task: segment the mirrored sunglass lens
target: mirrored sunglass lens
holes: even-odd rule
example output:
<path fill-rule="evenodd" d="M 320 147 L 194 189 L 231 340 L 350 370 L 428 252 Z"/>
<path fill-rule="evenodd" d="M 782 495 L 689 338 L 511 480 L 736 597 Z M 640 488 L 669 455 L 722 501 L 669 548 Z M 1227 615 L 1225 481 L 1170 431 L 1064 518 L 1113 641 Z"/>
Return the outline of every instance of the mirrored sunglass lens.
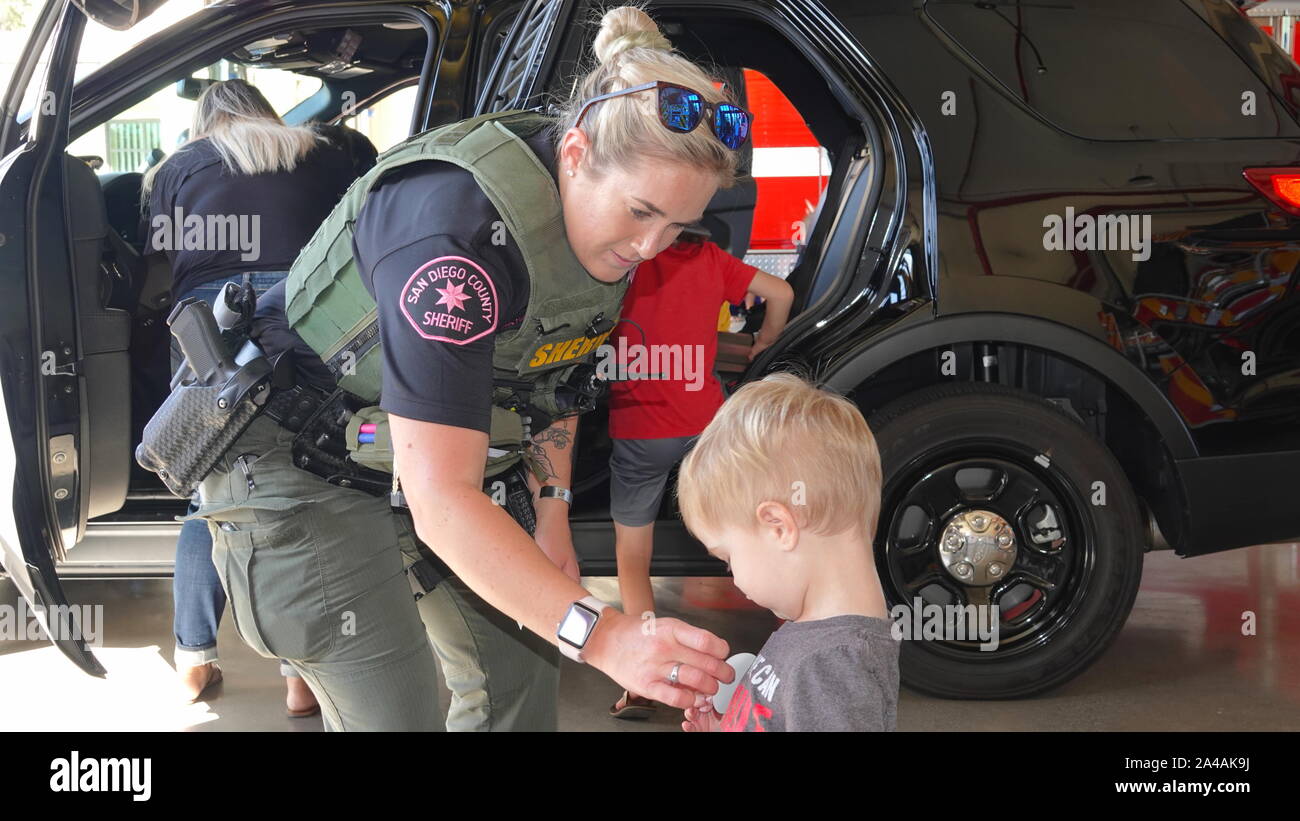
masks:
<path fill-rule="evenodd" d="M 697 126 L 702 115 L 703 101 L 699 94 L 685 89 L 670 87 L 662 87 L 659 92 L 659 114 L 664 125 L 673 130 L 685 133 L 691 131 Z"/>
<path fill-rule="evenodd" d="M 749 119 L 747 114 L 738 107 L 727 104 L 718 106 L 715 116 L 714 127 L 715 133 L 723 143 L 733 150 L 738 149 L 747 139 L 749 132 Z"/>

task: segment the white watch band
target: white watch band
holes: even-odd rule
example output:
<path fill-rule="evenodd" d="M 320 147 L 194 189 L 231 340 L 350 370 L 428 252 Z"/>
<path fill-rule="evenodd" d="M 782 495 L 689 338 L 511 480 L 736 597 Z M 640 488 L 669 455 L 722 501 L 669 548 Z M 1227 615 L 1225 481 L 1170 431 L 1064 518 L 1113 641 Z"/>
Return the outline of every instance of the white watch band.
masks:
<path fill-rule="evenodd" d="M 588 639 L 594 630 L 605 608 L 611 606 L 593 596 L 588 595 L 574 604 L 583 604 L 596 613 L 596 618 L 587 634 Z M 575 647 L 563 639 L 558 638 L 558 632 L 563 622 L 557 626 L 557 644 L 562 654 L 568 658 L 579 663 L 585 663 L 582 653 L 582 648 Z M 564 618 L 568 618 L 567 610 Z"/>

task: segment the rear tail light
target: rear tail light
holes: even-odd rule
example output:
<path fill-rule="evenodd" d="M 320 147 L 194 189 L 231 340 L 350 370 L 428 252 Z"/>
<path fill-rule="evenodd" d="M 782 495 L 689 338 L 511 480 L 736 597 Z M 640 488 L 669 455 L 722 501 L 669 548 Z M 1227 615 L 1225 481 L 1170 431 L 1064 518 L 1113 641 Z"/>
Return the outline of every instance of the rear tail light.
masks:
<path fill-rule="evenodd" d="M 1245 169 L 1243 173 L 1246 180 L 1269 200 L 1292 215 L 1300 216 L 1300 167 L 1266 167 Z"/>

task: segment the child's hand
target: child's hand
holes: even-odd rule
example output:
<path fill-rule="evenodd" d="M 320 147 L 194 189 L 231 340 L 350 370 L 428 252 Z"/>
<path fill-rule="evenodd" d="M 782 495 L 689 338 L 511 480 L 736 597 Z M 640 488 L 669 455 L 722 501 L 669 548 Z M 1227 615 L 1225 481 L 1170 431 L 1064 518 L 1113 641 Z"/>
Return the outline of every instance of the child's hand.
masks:
<path fill-rule="evenodd" d="M 685 719 L 682 723 L 682 730 L 688 732 L 716 732 L 721 730 L 721 717 L 715 712 L 711 700 L 703 708 L 697 707 L 686 708 L 684 712 Z"/>

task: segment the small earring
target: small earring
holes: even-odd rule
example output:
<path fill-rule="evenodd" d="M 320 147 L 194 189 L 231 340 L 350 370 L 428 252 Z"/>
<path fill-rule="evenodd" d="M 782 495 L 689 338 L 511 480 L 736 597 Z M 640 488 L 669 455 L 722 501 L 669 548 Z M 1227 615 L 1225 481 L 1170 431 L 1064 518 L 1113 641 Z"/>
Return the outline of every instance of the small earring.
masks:
<path fill-rule="evenodd" d="M 572 169 L 568 169 L 566 172 L 569 177 L 573 177 L 575 172 Z"/>

